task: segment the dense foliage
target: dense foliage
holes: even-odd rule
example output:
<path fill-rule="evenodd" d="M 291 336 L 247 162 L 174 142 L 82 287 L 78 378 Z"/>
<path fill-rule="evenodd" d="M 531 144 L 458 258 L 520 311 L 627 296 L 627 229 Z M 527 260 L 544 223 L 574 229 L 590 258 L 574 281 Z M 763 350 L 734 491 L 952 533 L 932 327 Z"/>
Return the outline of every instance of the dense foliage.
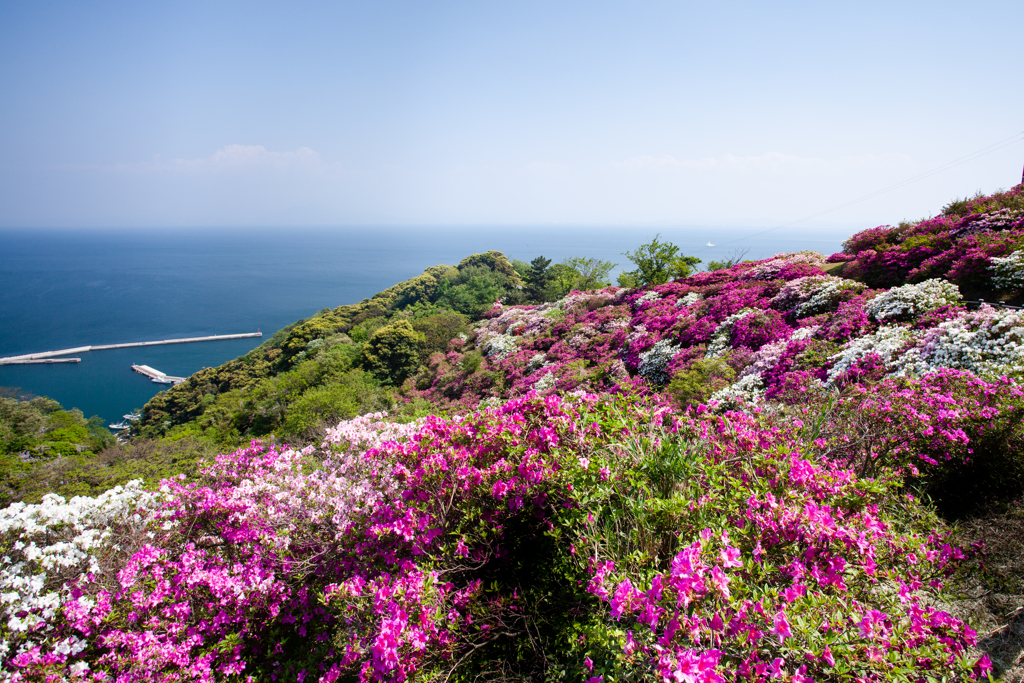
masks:
<path fill-rule="evenodd" d="M 658 234 L 651 242 L 624 254 L 635 266 L 635 270 L 622 273 L 618 279 L 620 285 L 631 287 L 663 284 L 671 279 L 682 278 L 691 274 L 697 264 L 702 263 L 700 258 L 679 254 L 679 247 L 671 243 L 661 242 Z"/>
<path fill-rule="evenodd" d="M 95 460 L 97 454 L 113 445 L 115 439 L 97 415 L 87 420 L 78 409 L 64 410 L 58 402 L 42 397 L 19 397 L 16 391 L 8 390 L 0 398 L 0 506 L 16 500 L 39 500 L 44 493 L 58 491 L 65 495 L 98 493 L 110 487 L 104 472 L 85 473 L 81 469 Z"/>
<path fill-rule="evenodd" d="M 639 382 L 650 390 L 666 390 L 685 402 L 775 399 L 789 402 L 806 400 L 806 393 L 835 390 L 853 382 L 890 375 L 918 375 L 940 368 L 957 368 L 988 376 L 1017 373 L 1024 350 L 1019 311 L 984 306 L 966 309 L 955 285 L 938 279 L 882 291 L 824 273 L 822 256 L 807 252 L 737 265 L 641 290 L 615 289 L 576 293 L 548 305 L 493 308 L 466 342 L 454 339 L 447 354 L 435 354 L 421 373 L 407 384 L 407 392 L 439 404 L 449 400 L 468 409 L 487 397 L 522 394 L 532 390 L 606 390 Z"/>

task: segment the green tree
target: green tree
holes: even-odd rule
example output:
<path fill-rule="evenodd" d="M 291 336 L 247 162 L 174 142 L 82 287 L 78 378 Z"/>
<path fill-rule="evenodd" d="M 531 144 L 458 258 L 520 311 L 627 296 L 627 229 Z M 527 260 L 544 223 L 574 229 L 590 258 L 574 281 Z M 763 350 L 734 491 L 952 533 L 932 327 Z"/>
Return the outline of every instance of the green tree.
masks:
<path fill-rule="evenodd" d="M 285 437 L 308 441 L 323 438 L 323 428 L 337 424 L 340 420 L 352 418 L 360 414 L 391 408 L 393 401 L 388 389 L 381 387 L 370 373 L 356 369 L 330 383 L 309 389 L 288 406 L 281 428 Z"/>
<path fill-rule="evenodd" d="M 531 298 L 535 300 L 543 300 L 546 291 L 550 283 L 551 275 L 549 268 L 551 264 L 551 260 L 540 255 L 530 262 L 530 268 L 526 280 L 527 289 Z"/>
<path fill-rule="evenodd" d="M 513 266 L 500 251 L 489 251 L 482 254 L 474 254 L 463 259 L 458 266 L 459 272 L 471 268 L 484 268 L 506 276 L 508 286 L 519 286 L 523 284 L 518 274 Z"/>
<path fill-rule="evenodd" d="M 368 319 L 361 322 L 350 329 L 347 334 L 354 342 L 359 343 L 365 342 L 378 330 L 386 325 L 388 321 L 387 318 L 382 316 Z"/>
<path fill-rule="evenodd" d="M 546 301 L 553 301 L 564 296 L 575 287 L 573 287 L 578 277 L 578 273 L 568 266 L 562 263 L 558 263 L 551 266 L 549 270 L 549 282 L 545 290 L 542 298 Z"/>
<path fill-rule="evenodd" d="M 571 257 L 549 267 L 545 265 L 545 271 L 543 287 L 535 298 L 539 300 L 550 301 L 563 297 L 572 290 L 592 290 L 610 285 L 609 274 L 616 264 L 595 258 L 577 257 Z"/>
<path fill-rule="evenodd" d="M 28 400 L 0 397 L 0 506 L 5 506 L 16 500 L 38 501 L 42 494 L 55 491 L 64 494 L 90 493 L 91 489 L 70 487 L 73 477 L 65 474 L 76 470 L 80 464 L 93 462 L 100 451 L 114 443 L 114 437 L 98 416 L 86 420 L 79 409 L 64 410 L 59 403 L 44 397 L 35 397 Z M 65 473 L 53 478 L 45 473 L 55 469 Z"/>
<path fill-rule="evenodd" d="M 407 320 L 400 320 L 381 328 L 373 333 L 362 349 L 363 357 L 363 366 L 383 382 L 390 384 L 400 384 L 418 368 L 420 350 L 425 341 L 424 335 L 415 331 Z"/>
<path fill-rule="evenodd" d="M 642 245 L 633 252 L 623 252 L 625 256 L 637 266 L 635 270 L 621 274 L 618 282 L 623 286 L 631 287 L 661 284 L 673 279 L 686 277 L 694 271 L 694 267 L 702 261 L 698 258 L 679 254 L 679 247 L 669 242 L 661 242 L 659 233 L 650 243 Z"/>
<path fill-rule="evenodd" d="M 485 266 L 468 266 L 447 276 L 439 289 L 441 293 L 437 301 L 438 306 L 446 307 L 470 316 L 476 316 L 491 308 L 495 301 L 514 287 L 502 271 L 492 270 Z"/>
<path fill-rule="evenodd" d="M 562 264 L 573 270 L 577 277 L 571 289 L 590 290 L 605 287 L 611 284 L 609 277 L 610 272 L 617 264 L 595 258 L 575 257 L 563 260 Z"/>

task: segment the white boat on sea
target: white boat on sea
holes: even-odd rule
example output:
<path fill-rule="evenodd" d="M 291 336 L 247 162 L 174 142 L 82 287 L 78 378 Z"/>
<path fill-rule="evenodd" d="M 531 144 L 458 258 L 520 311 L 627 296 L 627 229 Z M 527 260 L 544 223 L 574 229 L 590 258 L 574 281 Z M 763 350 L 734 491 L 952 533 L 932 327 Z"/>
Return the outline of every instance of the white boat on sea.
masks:
<path fill-rule="evenodd" d="M 715 245 L 709 241 L 706 246 L 709 247 L 714 247 Z"/>

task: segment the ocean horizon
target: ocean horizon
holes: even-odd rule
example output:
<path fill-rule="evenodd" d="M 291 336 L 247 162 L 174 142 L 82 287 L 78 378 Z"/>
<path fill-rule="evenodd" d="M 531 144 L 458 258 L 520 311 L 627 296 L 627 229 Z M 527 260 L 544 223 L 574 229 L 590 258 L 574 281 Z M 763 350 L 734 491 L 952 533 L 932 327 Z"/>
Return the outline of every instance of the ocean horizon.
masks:
<path fill-rule="evenodd" d="M 696 226 L 670 228 L 623 226 L 371 227 L 329 228 L 156 228 L 0 229 L 0 357 L 84 346 L 262 331 L 263 339 L 258 338 L 86 352 L 77 364 L 0 366 L 0 386 L 51 398 L 110 423 L 141 406 L 165 387 L 131 371 L 131 364 L 147 364 L 169 375 L 186 376 L 204 367 L 216 366 L 246 353 L 281 328 L 324 309 L 355 303 L 437 264 L 456 265 L 463 257 L 486 250 L 501 250 L 508 258 L 528 261 L 541 254 L 555 262 L 575 256 L 600 258 L 618 264 L 613 274 L 632 266 L 622 253 L 649 241 L 657 234 L 681 247 L 682 252 L 705 260 L 722 259 L 746 249 L 745 258 L 765 258 L 776 253 L 808 249 L 828 254 L 837 251 L 853 229 L 832 227 L 776 229 Z"/>

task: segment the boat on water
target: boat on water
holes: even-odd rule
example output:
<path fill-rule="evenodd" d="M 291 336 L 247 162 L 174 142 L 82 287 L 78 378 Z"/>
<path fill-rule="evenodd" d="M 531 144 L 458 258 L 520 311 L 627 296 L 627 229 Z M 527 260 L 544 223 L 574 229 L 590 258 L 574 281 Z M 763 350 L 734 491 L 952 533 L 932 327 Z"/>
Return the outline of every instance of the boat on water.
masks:
<path fill-rule="evenodd" d="M 708 247 L 714 247 L 715 245 L 709 241 L 706 245 Z"/>
<path fill-rule="evenodd" d="M 132 413 L 123 415 L 124 420 L 133 422 L 141 419 L 141 415 L 137 413 Z"/>
<path fill-rule="evenodd" d="M 111 423 L 108 427 L 113 430 L 124 430 L 129 428 L 131 426 L 127 422 L 123 421 L 118 423 Z"/>

